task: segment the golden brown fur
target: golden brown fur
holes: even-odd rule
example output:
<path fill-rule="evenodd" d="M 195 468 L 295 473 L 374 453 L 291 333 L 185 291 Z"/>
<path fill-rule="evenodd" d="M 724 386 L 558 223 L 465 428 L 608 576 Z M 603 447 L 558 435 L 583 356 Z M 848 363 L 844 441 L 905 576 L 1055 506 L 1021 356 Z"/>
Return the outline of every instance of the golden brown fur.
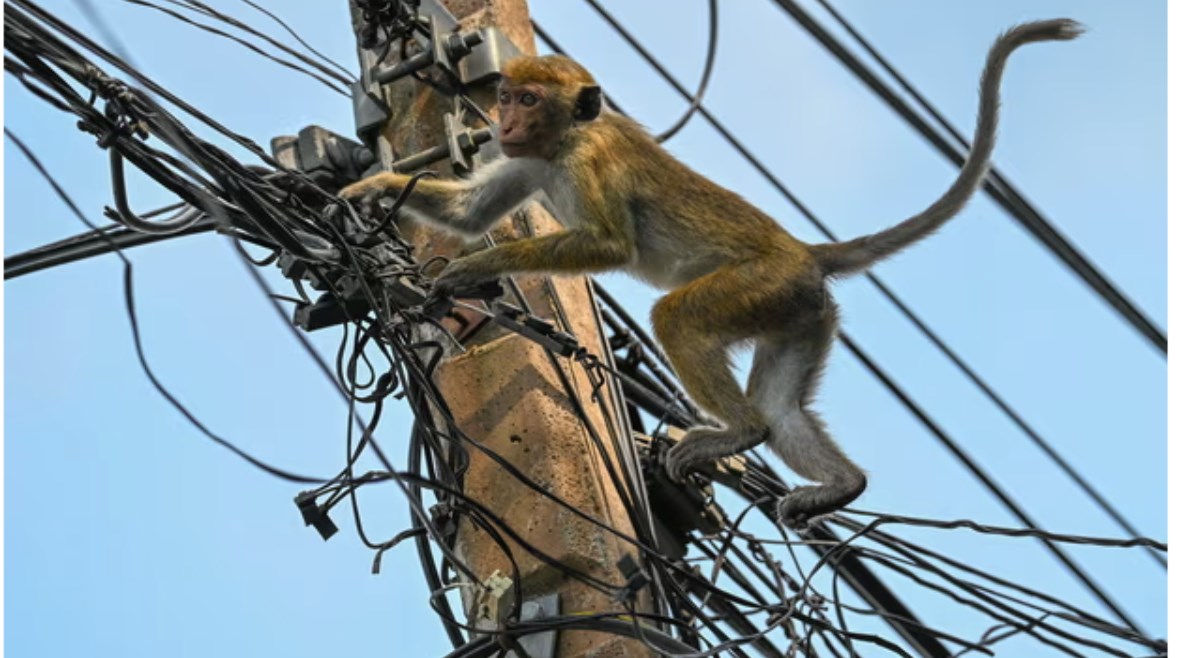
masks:
<path fill-rule="evenodd" d="M 600 91 L 589 72 L 562 56 L 517 58 L 507 64 L 500 92 L 500 141 L 507 157 L 489 164 L 467 181 L 421 181 L 405 206 L 414 217 L 475 236 L 540 192 L 546 194 L 566 232 L 507 243 L 454 260 L 440 275 L 433 293 L 447 295 L 456 287 L 519 272 L 574 273 L 621 269 L 670 292 L 653 307 L 653 328 L 688 393 L 716 424 L 692 428 L 668 455 L 668 470 L 676 479 L 705 462 L 752 448 L 766 440 L 794 471 L 817 484 L 797 488 L 779 504 L 780 519 L 794 527 L 846 505 L 865 489 L 866 475 L 841 452 L 809 405 L 836 327 L 837 312 L 825 286 L 828 277 L 860 270 L 932 233 L 961 209 L 985 174 L 995 139 L 999 81 L 1007 56 L 1020 45 L 1037 40 L 1074 38 L 1080 29 L 1071 21 L 1057 20 L 1018 25 L 993 44 L 984 74 L 975 146 L 953 187 L 924 211 L 882 232 L 843 243 L 810 246 L 794 238 L 772 219 L 734 193 L 711 182 L 671 156 L 638 123 L 614 113 L 600 113 Z M 340 194 L 349 200 L 402 191 L 409 177 L 387 172 L 349 186 Z M 751 342 L 756 349 L 746 391 L 733 376 L 727 359 L 732 345 Z"/>

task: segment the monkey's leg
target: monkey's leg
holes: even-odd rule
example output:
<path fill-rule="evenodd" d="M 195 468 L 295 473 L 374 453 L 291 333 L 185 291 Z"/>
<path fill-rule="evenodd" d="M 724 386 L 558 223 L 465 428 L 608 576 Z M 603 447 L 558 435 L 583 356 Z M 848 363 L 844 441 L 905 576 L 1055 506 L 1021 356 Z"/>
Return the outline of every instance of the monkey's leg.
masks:
<path fill-rule="evenodd" d="M 765 302 L 748 282 L 758 280 L 757 267 L 752 264 L 717 271 L 668 294 L 655 305 L 652 316 L 654 330 L 686 391 L 697 404 L 723 424 L 723 428 L 693 427 L 668 454 L 667 471 L 674 479 L 682 480 L 693 467 L 752 448 L 765 440 L 768 426 L 758 408 L 748 399 L 732 372 L 727 353 L 733 343 L 750 338 L 758 331 L 755 323 L 757 307 Z"/>
<path fill-rule="evenodd" d="M 807 407 L 812 398 L 836 328 L 835 310 L 831 307 L 806 317 L 784 334 L 769 334 L 758 340 L 749 379 L 748 394 L 767 419 L 769 427 L 769 445 L 795 473 L 819 484 L 798 487 L 780 501 L 777 512 L 780 521 L 793 528 L 802 529 L 813 517 L 835 511 L 857 498 L 866 487 L 866 475 L 841 450 L 829 435 L 821 419 Z"/>

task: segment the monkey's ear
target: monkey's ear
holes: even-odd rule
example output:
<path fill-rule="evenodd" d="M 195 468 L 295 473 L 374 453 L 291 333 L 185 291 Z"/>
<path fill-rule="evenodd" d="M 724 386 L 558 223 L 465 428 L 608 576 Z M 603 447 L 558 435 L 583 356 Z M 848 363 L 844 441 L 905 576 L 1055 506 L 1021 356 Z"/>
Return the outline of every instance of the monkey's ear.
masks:
<path fill-rule="evenodd" d="M 589 85 L 581 88 L 576 101 L 573 114 L 573 118 L 578 121 L 589 121 L 595 119 L 601 111 L 602 101 L 601 88 L 596 85 Z"/>

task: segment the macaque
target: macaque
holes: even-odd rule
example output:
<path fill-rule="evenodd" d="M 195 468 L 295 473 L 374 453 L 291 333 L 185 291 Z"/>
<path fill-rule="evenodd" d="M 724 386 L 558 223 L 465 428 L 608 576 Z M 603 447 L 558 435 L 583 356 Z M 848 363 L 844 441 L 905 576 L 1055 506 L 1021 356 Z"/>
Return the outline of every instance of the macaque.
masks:
<path fill-rule="evenodd" d="M 954 184 L 925 210 L 881 232 L 843 242 L 811 245 L 798 240 L 762 211 L 679 162 L 636 122 L 602 108 L 601 89 L 585 69 L 564 56 L 520 57 L 506 62 L 498 95 L 500 122 L 497 138 L 504 155 L 463 180 L 420 180 L 403 207 L 410 217 L 462 234 L 479 236 L 508 214 L 543 192 L 566 231 L 506 243 L 453 260 L 439 275 L 432 295 L 447 296 L 453 289 L 516 273 L 570 274 L 622 270 L 668 292 L 652 309 L 652 327 L 688 394 L 710 417 L 710 424 L 691 428 L 667 455 L 667 471 L 678 481 L 705 463 L 767 443 L 795 473 L 814 484 L 797 487 L 777 504 L 779 521 L 801 529 L 814 517 L 838 510 L 858 497 L 866 487 L 866 474 L 842 452 L 810 405 L 837 327 L 837 310 L 826 281 L 861 271 L 933 233 L 961 210 L 986 174 L 996 138 L 1000 79 L 1009 54 L 1028 42 L 1075 39 L 1083 29 L 1072 20 L 1060 19 L 1020 24 L 996 39 L 981 77 L 979 109 L 974 145 Z M 342 189 L 341 197 L 356 201 L 400 194 L 410 177 L 395 173 L 380 173 Z M 730 369 L 729 354 L 733 346 L 754 344 L 753 363 L 745 391 Z"/>

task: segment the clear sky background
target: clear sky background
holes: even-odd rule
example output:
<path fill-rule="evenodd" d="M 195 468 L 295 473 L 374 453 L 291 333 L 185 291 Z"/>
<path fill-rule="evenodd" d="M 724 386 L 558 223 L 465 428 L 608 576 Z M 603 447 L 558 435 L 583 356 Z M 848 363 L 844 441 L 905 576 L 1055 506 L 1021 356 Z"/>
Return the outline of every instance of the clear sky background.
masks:
<path fill-rule="evenodd" d="M 444 655 L 448 646 L 409 545 L 391 552 L 377 577 L 345 513 L 334 514 L 342 532 L 327 544 L 303 525 L 292 500 L 299 487 L 269 477 L 202 437 L 153 390 L 135 360 L 116 258 L 102 257 L 22 277 L 4 284 L 4 489 L 5 645 L 8 656 L 199 656 Z M 1021 20 L 1069 15 L 1091 29 L 1077 42 L 1029 46 L 1012 59 L 1004 87 L 1004 114 L 995 160 L 1011 181 L 1154 320 L 1166 326 L 1165 3 L 1095 0 L 991 0 L 968 2 L 840 0 L 835 5 L 957 125 L 971 135 L 978 77 L 987 47 L 999 32 Z M 1147 535 L 1165 539 L 1165 360 L 991 201 L 980 197 L 941 234 L 875 270 Z M 873 231 L 914 213 L 942 192 L 956 174 L 950 165 L 772 3 L 763 0 L 722 2 L 720 50 L 706 104 L 819 216 L 845 238 Z M 225 240 L 208 234 L 134 250 L 136 295 L 147 354 L 162 381 L 210 428 L 270 463 L 299 472 L 327 475 L 343 464 L 346 408 L 274 315 Z M 846 329 L 1048 530 L 1117 537 L 1119 530 L 863 279 L 837 284 Z M 313 123 L 347 134 L 352 130 L 351 102 L 310 80 L 144 7 L 105 0 L 95 2 L 143 71 L 223 123 L 261 143 Z M 1018 524 L 843 348 L 836 348 L 819 403 L 836 437 L 873 478 L 857 507 L 908 515 Z M 575 0 L 532 0 L 532 15 L 633 115 L 657 132 L 677 118 L 684 104 L 586 5 Z M 105 153 L 60 114 L 5 77 L 4 122 L 38 154 L 95 222 L 111 201 Z M 962 531 L 899 531 L 904 535 L 1103 614 L 1093 599 L 1034 540 L 982 537 Z M 84 230 L 10 143 L 4 146 L 4 254 L 11 255 Z M 689 86 L 696 82 L 706 53 L 705 1 L 605 3 Z M 821 240 L 813 228 L 700 119 L 668 144 L 683 160 L 759 205 L 804 240 Z M 1078 547 L 1068 550 L 1152 635 L 1165 635 L 1165 576 L 1141 550 Z M 354 68 L 354 46 L 344 0 L 262 0 L 322 51 Z M 391 486 L 362 496 L 370 534 L 389 537 L 408 525 L 405 501 Z M 918 590 L 895 582 L 903 597 L 933 624 L 977 636 L 986 626 Z M 379 437 L 402 466 L 410 415 L 399 403 L 387 411 Z M 613 275 L 605 283 L 642 318 L 656 292 Z M 144 210 L 172 201 L 144 177 L 132 176 L 131 203 Z M 43 0 L 44 6 L 95 36 L 70 0 Z M 267 19 L 236 0 L 211 3 L 268 30 Z M 314 336 L 323 353 L 332 353 L 337 334 Z"/>

